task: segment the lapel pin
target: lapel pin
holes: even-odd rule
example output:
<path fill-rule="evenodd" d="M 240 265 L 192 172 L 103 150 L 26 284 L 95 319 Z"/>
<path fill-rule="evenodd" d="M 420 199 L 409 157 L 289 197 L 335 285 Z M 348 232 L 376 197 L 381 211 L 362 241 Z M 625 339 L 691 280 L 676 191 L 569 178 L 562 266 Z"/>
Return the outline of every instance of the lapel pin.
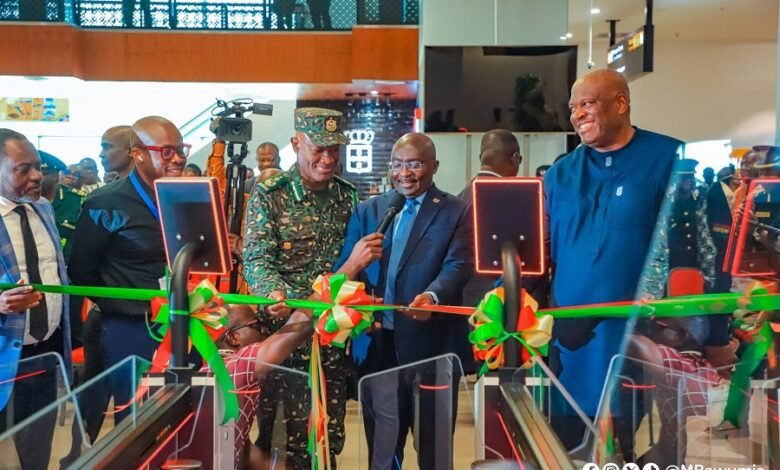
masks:
<path fill-rule="evenodd" d="M 433 198 L 433 203 L 434 203 L 438 204 L 441 200 L 440 198 L 436 197 Z"/>

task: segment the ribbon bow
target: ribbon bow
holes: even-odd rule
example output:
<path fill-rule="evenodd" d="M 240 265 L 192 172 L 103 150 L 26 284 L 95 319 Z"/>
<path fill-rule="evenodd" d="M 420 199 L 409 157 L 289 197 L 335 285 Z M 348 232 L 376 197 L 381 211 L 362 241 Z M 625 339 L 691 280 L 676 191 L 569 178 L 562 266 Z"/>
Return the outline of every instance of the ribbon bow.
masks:
<path fill-rule="evenodd" d="M 484 362 L 478 375 L 482 375 L 489 370 L 495 370 L 504 364 L 504 356 L 503 343 L 512 337 L 524 347 L 521 353 L 524 363 L 537 354 L 547 355 L 547 345 L 551 338 L 553 319 L 551 315 L 542 315 L 537 317 L 538 304 L 524 289 L 521 293 L 521 308 L 519 314 L 517 332 L 508 332 L 504 330 L 504 288 L 497 288 L 487 293 L 474 312 L 469 318 L 469 324 L 473 327 L 473 331 L 469 334 L 469 340 L 473 346 L 475 357 Z"/>
<path fill-rule="evenodd" d="M 239 414 L 238 400 L 232 378 L 216 345 L 215 340 L 227 325 L 227 312 L 216 288 L 207 279 L 198 284 L 189 296 L 190 311 L 172 311 L 174 315 L 189 316 L 189 340 L 212 370 L 224 403 L 222 419 L 222 425 L 233 419 L 237 421 Z M 171 353 L 171 335 L 169 330 L 170 318 L 169 305 L 162 299 L 153 299 L 152 303 L 154 314 L 153 322 L 161 325 L 158 334 L 163 338 L 157 338 L 161 343 L 153 358 L 151 372 L 162 372 L 169 361 Z"/>
<path fill-rule="evenodd" d="M 348 338 L 357 336 L 370 327 L 372 318 L 372 309 L 361 311 L 352 307 L 361 305 L 366 306 L 371 305 L 371 298 L 366 294 L 364 284 L 348 280 L 345 274 L 327 274 L 318 276 L 313 285 L 313 290 L 321 296 L 321 303 L 312 304 L 313 316 L 318 319 L 315 325 L 315 333 L 313 338 L 309 369 L 312 398 L 311 411 L 309 419 L 309 436 L 308 449 L 313 461 L 313 468 L 330 468 L 330 458 L 327 425 L 328 420 L 327 409 L 326 384 L 320 356 L 320 345 L 331 345 L 344 348 Z"/>
<path fill-rule="evenodd" d="M 373 313 L 369 310 L 357 310 L 352 306 L 371 305 L 372 299 L 367 294 L 363 283 L 348 280 L 345 274 L 327 274 L 318 276 L 313 285 L 313 290 L 320 295 L 323 305 L 313 309 L 313 317 L 318 318 L 315 328 L 320 344 L 324 346 L 331 345 L 344 348 L 347 339 L 355 337 L 370 327 Z"/>

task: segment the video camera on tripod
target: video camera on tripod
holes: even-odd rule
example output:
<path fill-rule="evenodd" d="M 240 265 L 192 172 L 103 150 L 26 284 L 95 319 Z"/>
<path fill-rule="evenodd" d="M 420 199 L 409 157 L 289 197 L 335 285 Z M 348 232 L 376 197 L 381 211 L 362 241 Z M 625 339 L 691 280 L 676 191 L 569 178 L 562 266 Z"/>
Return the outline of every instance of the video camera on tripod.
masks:
<path fill-rule="evenodd" d="M 210 130 L 215 133 L 217 139 L 227 142 L 244 143 L 251 141 L 252 135 L 252 121 L 244 116 L 248 113 L 270 116 L 273 114 L 273 104 L 255 103 L 252 99 L 246 98 L 226 102 L 222 100 L 218 99 L 215 107 L 212 111 L 213 118 L 210 126 Z"/>
<path fill-rule="evenodd" d="M 270 116 L 273 112 L 273 104 L 255 103 L 252 99 L 244 98 L 231 101 L 217 100 L 216 106 L 212 110 L 212 121 L 209 128 L 216 136 L 213 146 L 212 154 L 222 153 L 226 147 L 229 162 L 226 168 L 225 211 L 227 215 L 229 232 L 240 236 L 243 217 L 245 193 L 245 181 L 249 170 L 242 163 L 248 153 L 248 143 L 252 138 L 252 121 L 244 116 L 249 113 Z M 239 260 L 234 255 L 230 279 L 230 292 L 236 292 L 238 281 L 238 268 Z"/>

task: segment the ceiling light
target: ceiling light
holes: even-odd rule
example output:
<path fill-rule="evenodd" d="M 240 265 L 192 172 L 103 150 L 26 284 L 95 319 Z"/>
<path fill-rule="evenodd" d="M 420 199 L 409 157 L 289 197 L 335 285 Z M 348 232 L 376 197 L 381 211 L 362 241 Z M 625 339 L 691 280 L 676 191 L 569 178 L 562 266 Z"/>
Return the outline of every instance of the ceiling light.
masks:
<path fill-rule="evenodd" d="M 567 37 L 565 36 L 560 36 L 560 39 L 564 41 L 568 40 L 567 39 Z"/>
<path fill-rule="evenodd" d="M 573 34 L 569 32 L 570 33 L 567 33 L 565 37 L 568 39 L 571 39 L 573 36 Z"/>
<path fill-rule="evenodd" d="M 591 9 L 591 14 L 593 15 L 597 15 L 601 13 L 601 10 L 597 7 L 595 7 Z"/>
<path fill-rule="evenodd" d="M 373 96 L 377 96 L 378 95 L 378 91 L 377 90 L 373 90 L 369 93 Z"/>

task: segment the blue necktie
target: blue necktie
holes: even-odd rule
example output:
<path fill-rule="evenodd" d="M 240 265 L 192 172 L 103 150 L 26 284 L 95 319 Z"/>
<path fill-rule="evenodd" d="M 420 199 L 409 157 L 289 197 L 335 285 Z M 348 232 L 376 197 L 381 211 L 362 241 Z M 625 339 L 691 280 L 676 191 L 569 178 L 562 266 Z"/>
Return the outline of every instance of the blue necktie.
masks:
<path fill-rule="evenodd" d="M 404 209 L 402 213 L 393 237 L 390 256 L 387 267 L 385 295 L 383 300 L 385 304 L 392 304 L 395 300 L 395 281 L 400 262 L 410 234 L 415 216 L 415 209 L 419 202 L 416 198 L 406 200 Z M 383 317 L 383 327 L 392 330 L 394 326 L 393 323 L 393 311 L 385 311 Z"/>

